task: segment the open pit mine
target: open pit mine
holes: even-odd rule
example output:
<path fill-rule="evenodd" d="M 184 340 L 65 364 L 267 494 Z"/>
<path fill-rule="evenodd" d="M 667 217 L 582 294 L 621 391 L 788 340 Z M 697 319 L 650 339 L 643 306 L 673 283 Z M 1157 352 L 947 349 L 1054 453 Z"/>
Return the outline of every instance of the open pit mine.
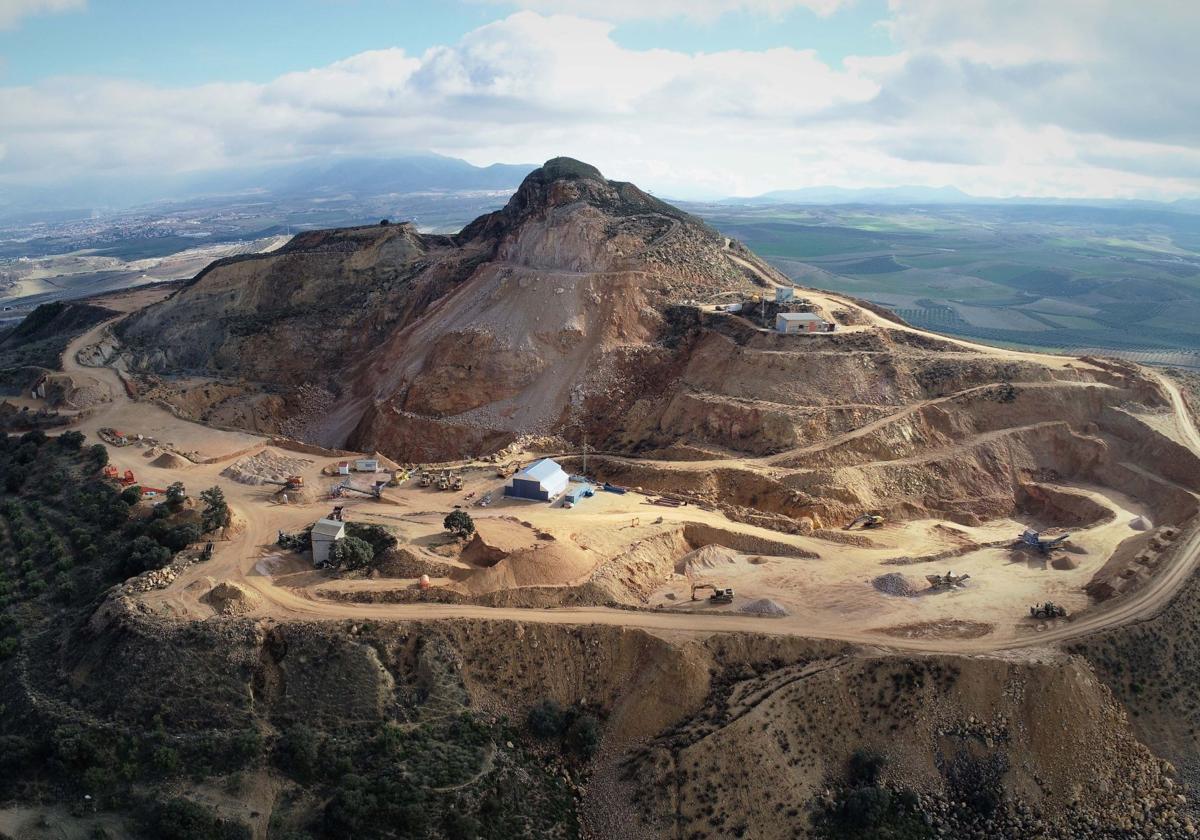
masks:
<path fill-rule="evenodd" d="M 172 291 L 95 301 L 119 313 L 73 338 L 43 402 L 72 414 L 72 427 L 106 448 L 111 482 L 163 490 L 180 481 L 190 498 L 217 486 L 231 509 L 228 521 L 164 565 L 113 585 L 75 621 L 47 632 L 2 701 L 42 727 L 79 715 L 116 730 L 158 716 L 166 739 L 254 729 L 261 746 L 242 770 L 252 794 L 216 794 L 221 769 L 173 789 L 256 836 L 526 836 L 706 838 L 879 837 L 1186 837 L 1195 833 L 1190 786 L 1199 782 L 1196 703 L 1200 458 L 1193 392 L 1166 373 L 1111 359 L 1020 352 L 929 334 L 862 300 L 799 286 L 743 246 L 676 208 L 578 161 L 558 157 L 531 173 L 505 207 L 446 237 L 400 223 L 301 233 L 275 252 L 220 260 Z M 396 759 L 428 817 L 409 833 L 386 833 L 384 817 L 348 821 L 340 776 L 294 770 L 297 726 L 330 751 L 349 721 L 360 738 L 412 737 L 449 715 L 477 722 L 451 773 Z M 502 823 L 523 778 L 540 815 Z M 440 813 L 456 808 L 477 828 L 462 834 Z"/>

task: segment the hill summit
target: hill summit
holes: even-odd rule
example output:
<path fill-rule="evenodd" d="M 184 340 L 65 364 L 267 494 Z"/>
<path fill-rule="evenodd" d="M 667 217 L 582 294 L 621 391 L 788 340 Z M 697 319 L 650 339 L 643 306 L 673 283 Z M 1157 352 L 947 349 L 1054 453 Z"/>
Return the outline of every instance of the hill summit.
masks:
<path fill-rule="evenodd" d="M 188 372 L 234 378 L 245 384 L 223 393 L 220 406 L 193 394 L 185 399 L 205 419 L 296 434 L 327 444 L 382 448 L 412 459 L 459 456 L 495 448 L 522 433 L 554 433 L 575 422 L 589 394 L 607 393 L 637 355 L 643 363 L 662 356 L 660 341 L 670 330 L 665 315 L 673 304 L 738 290 L 760 289 L 785 279 L 737 242 L 727 239 L 699 220 L 625 182 L 607 180 L 593 165 L 559 156 L 529 174 L 503 209 L 480 217 L 454 236 L 422 234 L 410 223 L 302 233 L 277 252 L 217 262 L 168 299 L 137 314 L 122 326 L 131 369 L 157 373 Z"/>

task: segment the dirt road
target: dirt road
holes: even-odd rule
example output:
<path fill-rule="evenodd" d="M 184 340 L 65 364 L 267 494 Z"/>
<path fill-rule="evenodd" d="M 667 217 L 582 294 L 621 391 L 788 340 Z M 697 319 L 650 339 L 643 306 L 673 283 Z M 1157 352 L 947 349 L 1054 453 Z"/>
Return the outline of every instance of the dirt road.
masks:
<path fill-rule="evenodd" d="M 245 485 L 222 477 L 219 472 L 240 453 L 267 446 L 267 441 L 251 434 L 224 432 L 185 421 L 156 406 L 131 401 L 116 370 L 79 365 L 76 351 L 98 340 L 107 325 L 100 325 L 70 344 L 63 358 L 64 371 L 102 381 L 112 398 L 81 424 L 86 432 L 107 424 L 134 431 L 148 428 L 211 454 L 214 461 L 175 471 L 151 468 L 137 447 L 110 448 L 113 462 L 163 485 L 179 478 L 193 489 L 219 483 L 244 526 L 230 541 L 220 544 L 213 560 L 192 567 L 166 589 L 145 594 L 144 601 L 165 615 L 182 619 L 208 617 L 212 610 L 198 600 L 215 581 L 233 580 L 259 594 L 266 606 L 257 614 L 277 620 L 416 620 L 468 618 L 563 624 L 597 624 L 636 627 L 659 633 L 702 634 L 737 631 L 830 638 L 884 648 L 930 651 L 985 652 L 1058 642 L 1149 617 L 1165 605 L 1200 563 L 1200 528 L 1194 523 L 1179 538 L 1172 563 L 1163 566 L 1140 590 L 1087 610 L 1071 621 L 1061 621 L 1027 633 L 971 638 L 896 638 L 847 624 L 807 626 L 791 621 L 734 613 L 695 613 L 621 610 L 595 607 L 539 609 L 437 604 L 368 604 L 319 599 L 311 586 L 282 585 L 275 574 L 268 554 L 279 529 L 296 530 L 323 513 L 319 505 L 293 506 L 272 504 L 274 488 Z M 1174 422 L 1185 443 L 1200 453 L 1200 436 L 1176 386 L 1159 375 L 1174 412 Z M 1063 357 L 1019 353 L 962 342 L 907 327 L 911 331 L 986 352 L 1053 360 L 1056 366 L 1084 363 Z M 749 532 L 760 530 L 728 521 L 713 512 L 658 510 L 665 518 L 706 516 L 727 529 Z M 317 458 L 306 477 L 312 486 L 321 482 Z M 864 316 L 892 330 L 898 326 L 862 309 Z M 411 514 L 416 510 L 403 500 L 393 512 Z M 820 293 L 841 307 L 859 308 L 847 301 Z M 318 573 L 297 571 L 293 575 L 312 577 Z"/>

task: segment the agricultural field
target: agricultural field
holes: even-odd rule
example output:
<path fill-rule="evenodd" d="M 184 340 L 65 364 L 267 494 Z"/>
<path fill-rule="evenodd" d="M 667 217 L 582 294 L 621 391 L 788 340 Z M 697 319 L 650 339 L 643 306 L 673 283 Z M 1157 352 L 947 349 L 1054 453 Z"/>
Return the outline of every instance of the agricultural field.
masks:
<path fill-rule="evenodd" d="M 1003 345 L 1077 353 L 1100 352 L 1147 363 L 1200 368 L 1200 215 L 1156 209 L 1043 205 L 817 206 L 704 204 L 688 207 L 724 233 L 740 239 L 801 284 L 847 293 L 887 306 L 915 326 Z"/>

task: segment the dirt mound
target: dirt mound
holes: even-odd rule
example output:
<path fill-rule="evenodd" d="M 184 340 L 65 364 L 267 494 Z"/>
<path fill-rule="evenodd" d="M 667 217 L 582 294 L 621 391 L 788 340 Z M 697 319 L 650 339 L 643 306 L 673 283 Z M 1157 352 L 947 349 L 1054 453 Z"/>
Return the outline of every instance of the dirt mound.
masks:
<path fill-rule="evenodd" d="M 151 462 L 151 466 L 169 469 L 177 469 L 184 468 L 192 463 L 185 458 L 173 452 L 166 451 L 161 454 Z"/>
<path fill-rule="evenodd" d="M 1051 563 L 1052 568 L 1063 571 L 1076 569 L 1079 565 L 1078 561 L 1071 557 L 1065 554 L 1061 554 L 1054 557 Z"/>
<path fill-rule="evenodd" d="M 739 612 L 755 615 L 770 616 L 786 616 L 790 614 L 787 610 L 774 601 L 768 598 L 762 598 L 741 606 Z"/>
<path fill-rule="evenodd" d="M 262 606 L 262 599 L 257 593 L 231 581 L 225 581 L 216 586 L 203 596 L 200 600 L 213 608 L 219 615 L 232 616 L 244 615 L 255 611 Z"/>
<path fill-rule="evenodd" d="M 312 460 L 285 456 L 270 450 L 265 450 L 260 453 L 242 458 L 222 471 L 220 475 L 238 482 L 251 485 L 286 481 L 288 476 L 301 473 L 313 464 Z"/>
<path fill-rule="evenodd" d="M 1129 521 L 1129 527 L 1134 530 L 1139 531 L 1148 531 L 1152 526 L 1151 522 L 1144 516 L 1140 515 Z"/>
<path fill-rule="evenodd" d="M 508 588 L 562 586 L 579 582 L 594 570 L 604 558 L 570 540 L 561 540 L 512 517 L 490 517 L 476 520 L 476 533 L 460 555 L 461 561 L 480 568 L 465 577 L 455 585 L 466 594 L 481 595 Z"/>
<path fill-rule="evenodd" d="M 913 597 L 922 589 L 900 573 L 889 573 L 874 578 L 872 584 L 875 589 L 885 594 L 894 596 Z"/>
<path fill-rule="evenodd" d="M 675 572 L 692 576 L 702 574 L 706 571 L 738 562 L 741 557 L 738 553 L 721 545 L 710 544 L 690 552 L 682 557 L 676 562 Z"/>

